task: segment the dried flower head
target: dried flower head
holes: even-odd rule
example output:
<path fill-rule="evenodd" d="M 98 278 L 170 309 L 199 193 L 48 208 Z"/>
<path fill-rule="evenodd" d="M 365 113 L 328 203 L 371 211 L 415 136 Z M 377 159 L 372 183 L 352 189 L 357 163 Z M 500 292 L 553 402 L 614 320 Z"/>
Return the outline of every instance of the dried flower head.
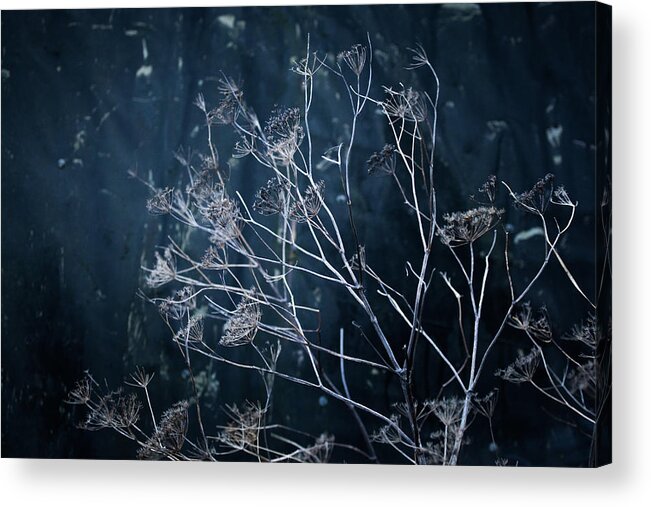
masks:
<path fill-rule="evenodd" d="M 402 438 L 400 434 L 397 430 L 400 426 L 401 417 L 395 413 L 390 416 L 391 424 L 383 426 L 371 435 L 371 439 L 373 442 L 390 444 L 398 444 L 402 442 Z"/>
<path fill-rule="evenodd" d="M 359 44 L 355 44 L 348 50 L 340 52 L 337 57 L 338 62 L 344 62 L 356 76 L 360 76 L 365 66 L 367 55 L 367 51 L 366 47 Z"/>
<path fill-rule="evenodd" d="M 569 334 L 563 336 L 563 339 L 570 341 L 574 341 L 582 343 L 591 349 L 596 350 L 600 337 L 598 323 L 596 315 L 591 314 L 586 320 L 579 325 L 575 325 Z"/>
<path fill-rule="evenodd" d="M 223 444 L 236 449 L 243 449 L 257 446 L 258 436 L 262 422 L 262 419 L 265 413 L 260 404 L 246 401 L 241 409 L 235 405 L 226 407 L 226 412 L 230 420 L 221 433 L 219 439 Z"/>
<path fill-rule="evenodd" d="M 196 308 L 196 301 L 194 288 L 191 286 L 184 286 L 184 287 L 176 291 L 173 296 L 166 298 L 159 303 L 159 311 L 163 317 L 178 320 Z"/>
<path fill-rule="evenodd" d="M 143 388 L 147 388 L 147 387 L 154 377 L 154 373 L 148 373 L 143 369 L 145 368 L 137 367 L 135 372 L 130 375 L 131 379 L 131 382 L 125 381 L 126 384 L 131 386 Z"/>
<path fill-rule="evenodd" d="M 218 250 L 214 245 L 210 245 L 204 254 L 201 260 L 201 267 L 208 270 L 220 270 L 225 268 L 225 264 L 223 259 Z"/>
<path fill-rule="evenodd" d="M 297 60 L 293 59 L 290 66 L 290 71 L 295 73 L 301 76 L 308 77 L 312 77 L 313 73 L 311 67 L 310 67 L 308 58 L 304 57 Z"/>
<path fill-rule="evenodd" d="M 188 412 L 189 404 L 185 399 L 174 404 L 171 408 L 164 412 L 159 424 L 158 439 L 162 446 L 167 449 L 174 451 L 179 451 L 183 446 L 188 427 Z"/>
<path fill-rule="evenodd" d="M 504 210 L 496 208 L 492 207 L 481 207 L 461 212 L 456 212 L 444 215 L 443 218 L 445 224 L 438 229 L 437 233 L 444 244 L 454 247 L 472 243 L 495 227 L 503 214 Z"/>
<path fill-rule="evenodd" d="M 264 131 L 266 136 L 267 150 L 267 155 L 273 160 L 282 165 L 291 165 L 293 157 L 303 139 L 304 135 L 303 127 L 301 125 L 301 114 L 299 108 L 278 108 L 272 112 L 272 114 L 265 126 Z"/>
<path fill-rule="evenodd" d="M 170 213 L 172 209 L 173 197 L 174 189 L 168 187 L 158 190 L 147 202 L 147 210 L 154 215 L 161 215 Z"/>
<path fill-rule="evenodd" d="M 68 394 L 68 398 L 66 399 L 66 403 L 80 405 L 85 405 L 91 400 L 93 393 L 93 384 L 94 382 L 89 373 L 84 378 L 78 381 L 75 386 Z"/>
<path fill-rule="evenodd" d="M 591 398 L 594 398 L 597 388 L 597 364 L 594 359 L 590 359 L 577 366 L 568 373 L 567 378 L 567 383 L 572 394 L 576 394 L 581 393 Z"/>
<path fill-rule="evenodd" d="M 216 233 L 222 240 L 229 240 L 238 236 L 240 232 L 240 227 L 239 223 L 240 217 L 239 207 L 235 201 L 224 196 L 209 203 L 202 211 L 203 216 L 215 227 Z"/>
<path fill-rule="evenodd" d="M 188 411 L 189 405 L 187 401 L 183 400 L 175 404 L 170 408 L 164 412 L 155 432 L 145 443 L 138 453 L 139 459 L 156 459 L 163 456 L 172 456 L 181 451 L 184 445 L 188 427 Z"/>
<path fill-rule="evenodd" d="M 530 352 L 526 355 L 522 355 L 519 357 L 511 364 L 504 369 L 496 370 L 495 375 L 509 382 L 516 383 L 523 383 L 532 381 L 534 375 L 538 367 L 540 360 L 540 352 L 538 348 L 532 348 Z"/>
<path fill-rule="evenodd" d="M 305 222 L 315 217 L 319 212 L 322 206 L 323 200 L 323 194 L 325 183 L 322 179 L 316 186 L 310 185 L 305 191 L 301 199 L 295 200 L 291 206 L 289 212 L 289 219 L 299 222 Z"/>
<path fill-rule="evenodd" d="M 442 424 L 446 426 L 451 426 L 457 424 L 460 420 L 462 413 L 464 404 L 462 400 L 456 397 L 450 397 L 430 402 L 432 411 Z"/>
<path fill-rule="evenodd" d="M 380 152 L 376 152 L 367 160 L 368 174 L 373 175 L 382 176 L 387 175 L 391 175 L 395 173 L 396 165 L 396 146 L 387 143 Z"/>
<path fill-rule="evenodd" d="M 198 93 L 194 101 L 194 105 L 199 109 L 205 113 L 207 109 L 205 108 L 207 108 L 204 95 L 202 93 Z"/>
<path fill-rule="evenodd" d="M 124 395 L 118 390 L 100 397 L 95 406 L 91 407 L 86 420 L 83 425 L 85 429 L 93 431 L 101 429 L 110 428 L 122 429 L 127 430 L 137 423 L 141 406 L 134 394 Z"/>
<path fill-rule="evenodd" d="M 259 304 L 255 300 L 245 297 L 238 305 L 224 325 L 222 336 L 219 343 L 224 346 L 233 347 L 251 343 L 254 339 L 260 323 L 261 315 Z"/>
<path fill-rule="evenodd" d="M 268 216 L 266 215 L 284 214 L 287 201 L 289 197 L 288 190 L 288 184 L 274 178 L 269 180 L 265 186 L 259 189 L 255 196 L 255 201 L 253 205 L 254 210 L 263 215 Z"/>
<path fill-rule="evenodd" d="M 554 189 L 553 196 L 551 202 L 558 205 L 571 207 L 575 207 L 576 203 L 572 202 L 567 192 L 563 186 L 559 186 Z"/>
<path fill-rule="evenodd" d="M 229 95 L 220 100 L 218 106 L 208 111 L 207 116 L 208 122 L 211 124 L 222 124 L 224 125 L 234 123 L 238 109 L 238 103 Z"/>
<path fill-rule="evenodd" d="M 198 155 L 200 162 L 200 174 L 208 174 L 217 170 L 219 161 L 217 158 L 217 160 L 211 156 L 203 154 Z"/>
<path fill-rule="evenodd" d="M 530 213 L 541 214 L 545 212 L 549 204 L 553 191 L 554 175 L 549 172 L 546 176 L 536 182 L 532 189 L 526 192 L 512 195 L 514 202 L 516 208 Z"/>
<path fill-rule="evenodd" d="M 180 343 L 191 343 L 195 344 L 203 342 L 204 324 L 202 315 L 194 315 L 189 318 L 187 323 L 183 328 L 178 331 L 174 337 L 174 340 Z"/>
<path fill-rule="evenodd" d="M 496 192 L 496 183 L 497 179 L 495 175 L 490 175 L 486 182 L 478 189 L 480 193 L 485 195 L 490 203 L 492 204 L 495 202 Z"/>
<path fill-rule="evenodd" d="M 157 288 L 162 286 L 176 278 L 176 263 L 170 248 L 168 247 L 163 250 L 162 256 L 159 251 L 155 252 L 155 266 L 151 269 L 144 268 L 148 273 L 146 280 L 147 285 L 152 288 Z"/>
<path fill-rule="evenodd" d="M 540 309 L 537 316 L 534 316 L 529 302 L 525 302 L 518 312 L 513 313 L 508 322 L 510 326 L 523 331 L 535 338 L 544 342 L 550 342 L 552 337 L 552 333 L 545 307 Z"/>
<path fill-rule="evenodd" d="M 205 100 L 201 94 L 197 98 L 194 104 L 206 114 L 206 118 L 209 125 L 216 124 L 231 124 L 236 120 L 241 108 L 241 102 L 243 94 L 239 85 L 231 78 L 225 77 L 220 80 L 218 88 L 221 98 L 217 106 L 211 110 L 207 110 Z"/>
<path fill-rule="evenodd" d="M 482 397 L 475 395 L 472 399 L 473 409 L 478 413 L 489 419 L 493 417 L 494 413 L 497 403 L 499 392 L 500 391 L 496 388 L 490 392 L 486 395 Z"/>
<path fill-rule="evenodd" d="M 427 117 L 427 107 L 422 93 L 409 88 L 398 91 L 385 87 L 385 92 L 387 97 L 382 104 L 382 108 L 385 114 L 391 118 L 419 122 L 424 121 Z"/>
<path fill-rule="evenodd" d="M 239 207 L 233 199 L 229 198 L 223 185 L 217 184 L 207 183 L 205 179 L 201 181 L 197 179 L 192 191 L 195 198 L 196 205 L 199 212 L 204 219 L 212 228 L 211 242 L 218 244 L 223 244 L 233 240 L 240 236 L 242 223 Z"/>
<path fill-rule="evenodd" d="M 322 66 L 324 62 L 317 56 L 317 53 L 313 53 L 310 57 L 304 57 L 297 60 L 293 58 L 290 68 L 291 71 L 301 76 L 311 79 Z"/>
<path fill-rule="evenodd" d="M 249 135 L 242 135 L 238 141 L 234 144 L 232 155 L 235 159 L 243 158 L 255 152 L 256 150 L 256 142 L 254 137 Z"/>

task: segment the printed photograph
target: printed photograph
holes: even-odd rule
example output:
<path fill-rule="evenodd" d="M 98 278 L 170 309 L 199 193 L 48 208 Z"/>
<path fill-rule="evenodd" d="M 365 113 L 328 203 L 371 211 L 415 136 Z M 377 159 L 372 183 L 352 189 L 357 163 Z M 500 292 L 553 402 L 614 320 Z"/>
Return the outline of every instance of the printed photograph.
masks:
<path fill-rule="evenodd" d="M 3 11 L 1 16 L 2 458 L 25 458 L 548 467 L 597 467 L 611 463 L 611 203 L 611 7 L 595 2 L 514 3 L 117 9 Z"/>

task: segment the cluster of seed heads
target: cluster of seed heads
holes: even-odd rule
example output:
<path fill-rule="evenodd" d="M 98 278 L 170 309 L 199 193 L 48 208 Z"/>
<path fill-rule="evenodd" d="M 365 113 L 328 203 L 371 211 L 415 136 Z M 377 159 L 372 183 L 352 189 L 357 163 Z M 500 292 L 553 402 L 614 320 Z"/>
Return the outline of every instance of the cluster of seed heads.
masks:
<path fill-rule="evenodd" d="M 567 381 L 570 391 L 574 394 L 581 393 L 591 398 L 594 398 L 597 386 L 597 364 L 594 359 L 590 359 L 575 367 L 567 374 Z"/>

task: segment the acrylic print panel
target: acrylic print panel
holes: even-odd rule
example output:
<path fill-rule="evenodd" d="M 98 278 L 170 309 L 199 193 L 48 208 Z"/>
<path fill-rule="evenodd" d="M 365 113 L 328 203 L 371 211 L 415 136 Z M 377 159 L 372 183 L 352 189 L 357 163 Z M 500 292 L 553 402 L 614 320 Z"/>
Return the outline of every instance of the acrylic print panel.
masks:
<path fill-rule="evenodd" d="M 8 457 L 593 467 L 610 462 L 610 226 L 610 7 L 587 2 L 176 9 L 20 11 L 2 12 L 2 455 Z"/>

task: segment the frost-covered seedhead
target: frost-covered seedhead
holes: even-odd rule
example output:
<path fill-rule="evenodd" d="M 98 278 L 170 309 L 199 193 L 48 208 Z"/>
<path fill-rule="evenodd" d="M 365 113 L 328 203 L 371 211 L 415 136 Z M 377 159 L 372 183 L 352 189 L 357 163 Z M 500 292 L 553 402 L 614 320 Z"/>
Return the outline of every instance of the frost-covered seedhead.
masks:
<path fill-rule="evenodd" d="M 382 102 L 381 106 L 385 114 L 395 120 L 403 120 L 413 122 L 421 122 L 427 120 L 427 105 L 423 93 L 410 88 L 406 88 L 400 91 L 396 91 L 391 88 L 385 88 L 386 97 L 384 102 Z"/>
<path fill-rule="evenodd" d="M 286 206 L 289 198 L 288 184 L 280 181 L 276 177 L 268 181 L 266 185 L 258 190 L 255 196 L 255 201 L 253 205 L 254 210 L 263 215 L 269 215 L 284 214 L 286 210 Z"/>
<path fill-rule="evenodd" d="M 325 186 L 325 181 L 319 181 L 316 186 L 310 185 L 305 191 L 302 197 L 294 200 L 289 211 L 289 219 L 299 222 L 305 222 L 317 216 L 323 204 L 323 194 Z"/>
<path fill-rule="evenodd" d="M 174 339 L 176 341 L 183 344 L 189 343 L 196 344 L 203 342 L 204 324 L 202 315 L 193 315 L 188 320 L 187 324 L 183 327 L 175 334 Z"/>
<path fill-rule="evenodd" d="M 495 202 L 496 194 L 496 187 L 497 179 L 495 175 L 490 175 L 486 182 L 478 189 L 479 193 L 483 194 L 488 200 L 491 205 Z"/>
<path fill-rule="evenodd" d="M 582 343 L 591 349 L 596 349 L 600 338 L 600 334 L 597 317 L 592 313 L 586 320 L 579 325 L 575 325 L 572 329 L 570 333 L 563 336 L 563 339 L 570 341 L 576 341 Z"/>
<path fill-rule="evenodd" d="M 372 175 L 382 176 L 387 175 L 392 175 L 395 173 L 396 165 L 396 153 L 397 151 L 395 146 L 391 144 L 386 144 L 382 150 L 374 153 L 367 161 L 368 173 Z"/>
<path fill-rule="evenodd" d="M 510 326 L 523 331 L 535 338 L 544 342 L 551 342 L 552 333 L 548 318 L 546 309 L 544 307 L 539 310 L 537 315 L 534 316 L 529 302 L 525 302 L 520 309 L 512 314 L 508 322 Z"/>
<path fill-rule="evenodd" d="M 168 187 L 156 191 L 154 195 L 147 201 L 147 208 L 150 213 L 154 215 L 161 215 L 170 213 L 172 209 L 174 189 Z"/>
<path fill-rule="evenodd" d="M 249 447 L 256 447 L 260 433 L 260 429 L 265 411 L 259 403 L 254 403 L 246 401 L 241 408 L 236 405 L 227 406 L 226 411 L 229 418 L 229 422 L 223 429 L 219 436 L 219 440 L 224 444 L 235 449 L 245 449 Z"/>
<path fill-rule="evenodd" d="M 183 449 L 188 428 L 188 413 L 189 403 L 184 400 L 175 404 L 170 408 L 164 412 L 155 432 L 144 444 L 140 449 L 138 453 L 138 458 L 151 460 L 163 457 L 173 457 Z"/>
<path fill-rule="evenodd" d="M 348 50 L 340 52 L 337 57 L 337 61 L 345 63 L 354 74 L 359 77 L 361 75 L 365 65 L 367 56 L 367 51 L 366 47 L 359 44 L 355 44 Z"/>
<path fill-rule="evenodd" d="M 495 375 L 509 382 L 516 383 L 523 383 L 532 381 L 534 375 L 537 370 L 540 360 L 541 354 L 539 348 L 532 348 L 528 354 L 520 356 L 511 364 L 504 369 L 497 370 Z"/>
<path fill-rule="evenodd" d="M 173 254 L 169 248 L 164 248 L 162 255 L 159 251 L 155 252 L 155 264 L 153 268 L 147 270 L 146 282 L 149 287 L 154 288 L 160 287 L 170 282 L 176 278 L 176 261 Z"/>
<path fill-rule="evenodd" d="M 179 320 L 190 313 L 189 312 L 196 308 L 196 303 L 195 292 L 192 286 L 185 286 L 178 290 L 170 297 L 164 299 L 158 303 L 158 310 L 165 319 Z"/>
<path fill-rule="evenodd" d="M 294 155 L 298 149 L 304 137 L 304 131 L 301 125 L 301 111 L 297 108 L 278 108 L 272 112 L 272 114 L 266 124 L 264 130 L 266 137 L 267 156 L 282 166 L 288 166 L 292 164 Z"/>
<path fill-rule="evenodd" d="M 464 404 L 462 400 L 456 397 L 448 397 L 450 398 L 445 398 L 432 402 L 432 410 L 434 414 L 441 423 L 446 426 L 451 426 L 456 424 L 460 421 Z"/>
<path fill-rule="evenodd" d="M 451 213 L 443 215 L 444 225 L 440 227 L 437 232 L 440 238 L 442 243 L 451 246 L 459 246 L 472 243 L 491 230 L 498 224 L 505 210 L 496 208 L 492 207 L 480 207 L 465 211 Z"/>
<path fill-rule="evenodd" d="M 209 270 L 220 270 L 225 269 L 226 265 L 222 256 L 218 248 L 214 245 L 210 245 L 204 254 L 201 260 L 201 268 Z"/>
<path fill-rule="evenodd" d="M 252 299 L 245 297 L 238 305 L 224 325 L 220 345 L 228 347 L 234 347 L 248 344 L 253 341 L 257 333 L 261 317 L 261 313 L 258 302 Z"/>

